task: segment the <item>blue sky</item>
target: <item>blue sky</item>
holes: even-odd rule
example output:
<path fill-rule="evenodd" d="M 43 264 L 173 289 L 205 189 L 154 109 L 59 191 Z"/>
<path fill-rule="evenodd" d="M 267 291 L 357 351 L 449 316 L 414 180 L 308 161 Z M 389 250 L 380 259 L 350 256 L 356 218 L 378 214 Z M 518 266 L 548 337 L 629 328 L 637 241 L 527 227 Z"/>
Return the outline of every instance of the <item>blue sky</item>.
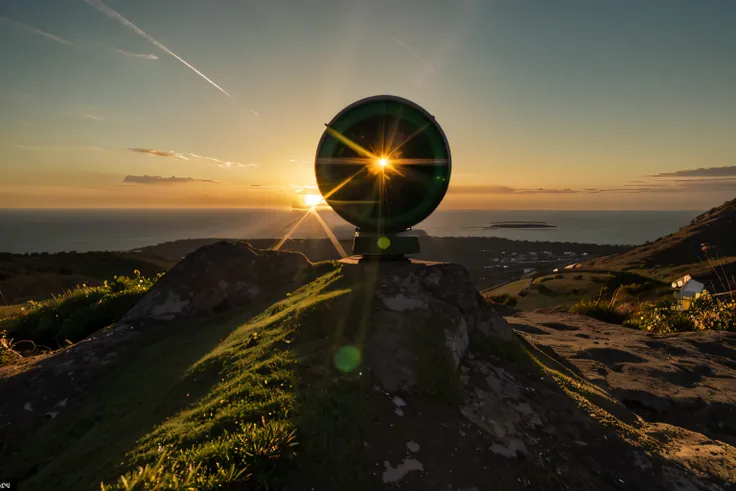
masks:
<path fill-rule="evenodd" d="M 414 100 L 435 115 L 447 134 L 453 153 L 453 178 L 445 208 L 654 209 L 703 209 L 736 197 L 736 28 L 736 2 L 725 0 L 679 1 L 582 1 L 382 0 L 360 1 L 110 0 L 104 3 L 201 72 L 230 97 L 174 57 L 84 0 L 3 0 L 0 11 L 0 206 L 288 206 L 294 186 L 314 185 L 313 156 L 325 122 L 346 105 L 365 96 L 388 93 Z M 193 179 L 159 182 L 125 177 L 143 175 Z"/>

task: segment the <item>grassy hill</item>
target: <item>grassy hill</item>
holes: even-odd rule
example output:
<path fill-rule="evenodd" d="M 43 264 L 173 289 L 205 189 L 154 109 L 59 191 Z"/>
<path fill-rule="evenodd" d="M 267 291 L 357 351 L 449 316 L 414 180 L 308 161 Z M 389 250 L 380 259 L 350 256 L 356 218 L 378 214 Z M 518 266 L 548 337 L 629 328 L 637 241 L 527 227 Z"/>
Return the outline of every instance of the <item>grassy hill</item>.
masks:
<path fill-rule="evenodd" d="M 136 269 L 149 278 L 160 272 L 167 271 L 184 257 L 198 248 L 218 242 L 223 239 L 206 238 L 171 241 L 126 252 L 93 252 L 83 253 L 69 252 L 49 254 L 45 253 L 21 254 L 0 253 L 0 318 L 4 315 L 2 307 L 22 303 L 28 300 L 43 300 L 79 285 L 98 286 L 115 276 L 129 275 Z M 479 290 L 520 276 L 525 268 L 532 267 L 551 269 L 565 263 L 564 252 L 573 251 L 591 256 L 607 255 L 629 249 L 624 246 L 546 242 L 516 241 L 499 238 L 420 237 L 422 251 L 416 259 L 453 262 L 465 266 Z M 313 262 L 339 259 L 339 255 L 328 239 L 291 239 L 281 249 L 301 252 Z M 535 264 L 517 264 L 505 269 L 487 269 L 494 259 L 513 252 L 519 255 L 546 250 L 559 259 Z M 257 239 L 248 241 L 256 248 L 268 249 L 277 242 L 273 239 Z M 352 250 L 352 240 L 342 240 L 341 245 L 347 252 Z"/>
<path fill-rule="evenodd" d="M 672 292 L 669 283 L 629 271 L 613 271 L 579 270 L 566 270 L 556 273 L 518 280 L 498 287 L 483 291 L 483 295 L 487 298 L 503 302 L 502 296 L 513 297 L 515 301 L 514 306 L 522 310 L 568 308 L 581 301 L 592 300 L 600 297 L 609 298 L 618 291 L 617 300 L 621 303 L 650 301 L 672 296 Z"/>
<path fill-rule="evenodd" d="M 435 359 L 418 352 L 433 364 L 430 385 L 451 384 L 462 393 L 431 390 L 424 384 L 397 399 L 380 389 L 373 374 L 362 369 L 351 351 L 338 348 L 361 345 L 364 334 L 360 320 L 372 284 L 346 280 L 339 264 L 323 264 L 318 276 L 272 305 L 255 305 L 236 311 L 144 329 L 114 363 L 98 370 L 89 392 L 71 408 L 70 395 L 55 387 L 44 395 L 60 407 L 25 439 L 7 439 L 2 449 L 2 474 L 21 480 L 22 490 L 94 490 L 127 491 L 139 490 L 290 489 L 353 490 L 383 489 L 401 479 L 400 489 L 488 489 L 489 477 L 497 488 L 518 491 L 525 489 L 622 489 L 618 482 L 639 483 L 639 489 L 672 489 L 673 480 L 691 483 L 694 475 L 721 482 L 736 482 L 733 467 L 736 454 L 730 446 L 665 425 L 645 423 L 605 392 L 582 379 L 530 343 L 501 343 L 485 338 L 471 338 L 473 357 L 456 372 L 443 374 Z M 9 370 L 0 369 L 0 382 L 34 370 L 33 359 Z M 27 402 L 23 389 L 3 392 L 16 406 Z M 711 462 L 693 450 L 705 445 L 720 458 Z M 673 464 L 682 470 L 675 478 L 667 475 Z M 638 471 L 641 462 L 648 462 L 648 471 Z"/>
<path fill-rule="evenodd" d="M 714 269 L 722 276 L 731 279 L 736 273 L 736 198 L 710 210 L 698 216 L 675 232 L 650 243 L 645 244 L 623 253 L 600 258 L 584 263 L 585 268 L 608 269 L 620 271 L 636 271 L 667 281 L 671 281 L 685 274 L 705 276 L 709 281 L 715 279 L 714 287 L 721 288 Z"/>
<path fill-rule="evenodd" d="M 339 287 L 335 270 L 261 312 L 244 312 L 164 327 L 145 336 L 121 363 L 125 370 L 112 369 L 102 373 L 91 395 L 79 411 L 64 412 L 24 443 L 20 452 L 5 457 L 4 470 L 14 476 L 25 476 L 23 489 L 98 489 L 101 481 L 112 483 L 108 489 L 149 489 L 154 480 L 173 486 L 174 479 L 207 489 L 220 485 L 251 483 L 273 483 L 275 468 L 287 470 L 277 478 L 288 481 L 298 467 L 301 480 L 309 476 L 317 483 L 322 466 L 348 462 L 355 452 L 347 442 L 360 440 L 359 432 L 368 430 L 365 397 L 354 392 L 363 384 L 357 374 L 338 375 L 327 388 L 320 389 L 319 376 L 333 365 L 328 352 L 336 341 L 328 324 L 315 319 L 325 313 L 317 308 L 348 291 Z M 302 437 L 309 436 L 301 461 L 293 461 L 297 424 Z M 345 485 L 357 481 L 358 476 L 345 468 Z M 116 478 L 130 470 L 127 481 L 139 484 L 126 486 Z M 152 465 L 142 474 L 133 470 L 140 465 Z M 296 329 L 307 321 L 311 330 Z M 306 397 L 303 389 L 315 383 Z M 63 394 L 48 394 L 63 399 Z"/>
<path fill-rule="evenodd" d="M 485 297 L 504 301 L 511 296 L 518 308 L 525 310 L 560 308 L 568 308 L 581 301 L 600 299 L 611 300 L 615 294 L 619 304 L 638 304 L 672 299 L 671 282 L 687 274 L 697 277 L 713 294 L 736 288 L 736 200 L 732 200 L 697 217 L 674 233 L 654 241 L 617 254 L 604 256 L 580 262 L 581 267 L 517 281 L 482 291 Z"/>
<path fill-rule="evenodd" d="M 21 254 L 0 253 L 0 305 L 21 303 L 28 300 L 40 300 L 73 288 L 78 285 L 86 284 L 92 286 L 102 285 L 105 280 L 112 280 L 114 276 L 129 275 L 136 269 L 146 276 L 153 277 L 158 273 L 169 269 L 176 261 L 139 253 L 119 252 L 91 252 L 85 253 L 65 252 L 50 254 L 43 253 Z"/>

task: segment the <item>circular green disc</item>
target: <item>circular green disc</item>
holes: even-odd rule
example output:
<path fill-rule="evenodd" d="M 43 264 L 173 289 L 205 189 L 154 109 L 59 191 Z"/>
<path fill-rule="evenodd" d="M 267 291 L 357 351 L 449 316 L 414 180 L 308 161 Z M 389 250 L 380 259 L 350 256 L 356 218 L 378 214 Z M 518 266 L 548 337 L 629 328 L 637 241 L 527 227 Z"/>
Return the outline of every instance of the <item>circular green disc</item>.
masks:
<path fill-rule="evenodd" d="M 432 115 L 413 102 L 394 96 L 375 96 L 358 101 L 345 108 L 329 123 L 319 143 L 315 161 L 316 180 L 321 194 L 337 214 L 363 231 L 394 233 L 403 231 L 427 218 L 442 201 L 449 185 L 451 166 L 450 150 L 444 133 Z"/>
<path fill-rule="evenodd" d="M 358 348 L 350 345 L 346 345 L 339 348 L 333 356 L 333 361 L 336 368 L 343 373 L 348 373 L 353 371 L 360 365 L 361 359 L 361 354 Z"/>

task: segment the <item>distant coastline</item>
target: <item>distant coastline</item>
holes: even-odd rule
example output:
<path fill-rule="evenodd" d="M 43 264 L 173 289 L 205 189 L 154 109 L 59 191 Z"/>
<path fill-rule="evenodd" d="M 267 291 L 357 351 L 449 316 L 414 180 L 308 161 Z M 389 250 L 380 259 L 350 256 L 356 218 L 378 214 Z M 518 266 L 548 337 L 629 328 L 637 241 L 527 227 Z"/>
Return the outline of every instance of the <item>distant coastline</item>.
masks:
<path fill-rule="evenodd" d="M 0 209 L 0 252 L 23 253 L 37 252 L 130 250 L 175 240 L 206 237 L 217 238 L 278 239 L 287 234 L 305 212 L 273 209 L 170 209 L 134 209 L 22 210 Z M 703 212 L 699 211 L 558 211 L 549 210 L 460 211 L 438 210 L 413 229 L 415 233 L 422 231 L 432 237 L 491 237 L 527 241 L 635 245 L 654 240 L 677 230 Z M 338 239 L 352 240 L 356 228 L 341 219 L 330 209 L 318 212 Z M 314 218 L 307 218 L 300 223 L 291 237 L 304 239 L 326 237 L 322 227 Z"/>
<path fill-rule="evenodd" d="M 487 228 L 494 229 L 501 229 L 505 228 L 512 229 L 529 229 L 552 228 L 556 228 L 556 225 L 550 224 L 546 222 L 532 221 L 500 221 L 491 223 Z"/>

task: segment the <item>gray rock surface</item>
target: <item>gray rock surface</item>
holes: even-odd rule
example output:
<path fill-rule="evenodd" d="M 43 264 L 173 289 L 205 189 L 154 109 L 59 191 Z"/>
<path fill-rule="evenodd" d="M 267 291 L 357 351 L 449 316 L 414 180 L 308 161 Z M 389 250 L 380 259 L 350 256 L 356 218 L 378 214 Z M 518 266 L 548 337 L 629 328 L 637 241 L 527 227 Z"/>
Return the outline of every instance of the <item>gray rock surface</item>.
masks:
<path fill-rule="evenodd" d="M 474 331 L 502 342 L 510 340 L 513 334 L 507 323 L 477 292 L 465 268 L 456 264 L 407 261 L 384 263 L 360 263 L 347 259 L 343 269 L 346 277 L 371 289 L 373 309 L 370 314 L 369 327 L 365 351 L 367 365 L 374 372 L 384 389 L 390 393 L 412 390 L 418 384 L 422 365 L 449 361 L 449 369 L 456 371 L 468 348 L 470 337 Z"/>
<path fill-rule="evenodd" d="M 520 313 L 506 318 L 515 330 L 554 354 L 564 364 L 586 379 L 609 393 L 645 420 L 672 424 L 736 446 L 736 333 L 721 331 L 690 332 L 660 335 L 606 323 L 582 316 L 559 313 L 532 313 Z"/>
<path fill-rule="evenodd" d="M 256 250 L 248 243 L 221 241 L 201 248 L 187 256 L 162 278 L 120 322 L 131 323 L 147 320 L 169 321 L 175 319 L 201 316 L 245 305 L 257 299 L 274 297 L 296 288 L 312 268 L 312 264 L 303 254 L 285 251 Z"/>

